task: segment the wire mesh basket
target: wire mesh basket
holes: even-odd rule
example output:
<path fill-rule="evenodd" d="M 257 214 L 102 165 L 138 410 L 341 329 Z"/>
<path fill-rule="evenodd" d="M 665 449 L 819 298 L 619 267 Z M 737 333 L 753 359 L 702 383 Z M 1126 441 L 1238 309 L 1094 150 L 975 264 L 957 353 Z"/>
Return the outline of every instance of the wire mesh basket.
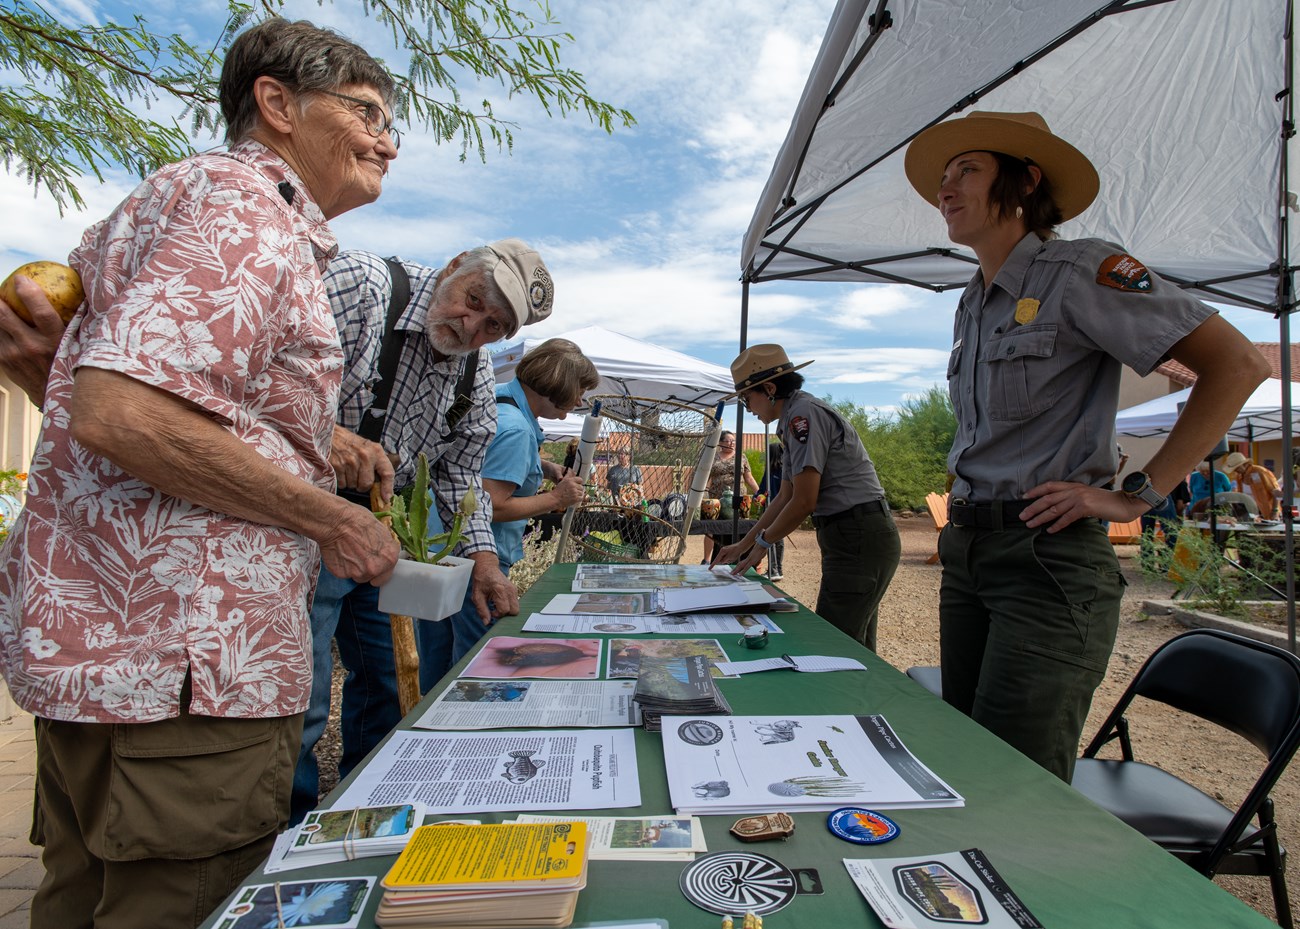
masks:
<path fill-rule="evenodd" d="M 580 467 L 586 486 L 586 498 L 567 515 L 569 550 L 560 552 L 557 557 L 583 561 L 641 563 L 675 563 L 683 556 L 692 515 L 689 494 L 693 476 L 707 450 L 711 454 L 718 424 L 714 411 L 696 408 L 673 401 L 621 396 L 592 397 L 592 411 L 584 427 L 585 458 Z"/>

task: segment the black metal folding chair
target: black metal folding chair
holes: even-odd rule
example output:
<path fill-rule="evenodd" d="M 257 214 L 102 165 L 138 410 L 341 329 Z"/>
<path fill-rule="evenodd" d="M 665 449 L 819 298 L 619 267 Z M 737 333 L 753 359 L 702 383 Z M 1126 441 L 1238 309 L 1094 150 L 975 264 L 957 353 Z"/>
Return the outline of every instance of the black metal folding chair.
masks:
<path fill-rule="evenodd" d="M 1270 793 L 1300 744 L 1300 659 L 1280 648 L 1218 630 L 1198 629 L 1175 637 L 1156 650 L 1140 670 L 1077 763 L 1073 779 L 1074 788 L 1209 878 L 1221 873 L 1269 876 L 1279 923 L 1285 929 L 1294 929 L 1285 877 L 1285 850 L 1279 842 Z M 1267 757 L 1267 764 L 1240 806 L 1235 811 L 1183 780 L 1159 768 L 1134 759 L 1126 712 L 1137 696 L 1159 702 L 1232 731 L 1250 742 Z M 1123 760 L 1100 760 L 1095 756 L 1104 745 L 1118 738 Z"/>

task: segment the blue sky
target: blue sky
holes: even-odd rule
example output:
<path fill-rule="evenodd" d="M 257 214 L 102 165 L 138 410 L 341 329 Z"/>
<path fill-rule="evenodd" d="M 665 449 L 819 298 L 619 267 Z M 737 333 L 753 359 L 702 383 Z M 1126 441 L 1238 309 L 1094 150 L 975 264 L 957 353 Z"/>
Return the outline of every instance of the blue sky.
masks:
<path fill-rule="evenodd" d="M 639 123 L 608 136 L 581 116 L 551 120 L 527 99 L 506 100 L 498 87 L 463 88 L 467 101 L 490 96 L 497 114 L 516 122 L 514 154 L 490 152 L 486 165 L 472 155 L 462 163 L 458 144 L 439 146 L 416 126 L 403 126 L 403 147 L 380 200 L 332 223 L 342 244 L 438 265 L 464 248 L 511 235 L 527 239 L 541 250 L 557 282 L 554 317 L 529 331 L 541 337 L 595 323 L 726 366 L 736 354 L 739 336 L 741 239 L 791 118 L 832 9 L 834 0 L 552 0 L 552 11 L 577 42 L 564 48 L 564 63 L 583 72 L 594 96 L 631 110 Z M 944 380 L 956 296 L 891 285 L 839 285 L 806 283 L 761 284 L 751 290 L 750 342 L 780 341 L 795 361 L 817 360 L 803 371 L 813 392 L 886 410 Z M 0 235 L 0 270 L 37 258 L 65 258 L 87 225 L 104 216 L 136 183 L 122 172 L 81 186 L 88 210 L 60 218 L 51 199 L 37 196 L 21 177 L 0 174 L 0 208 L 7 219 Z M 48 8 L 83 23 L 142 14 L 158 32 L 186 32 L 197 45 L 211 43 L 225 6 L 212 0 L 100 4 L 57 0 Z M 355 0 L 293 2 L 288 12 L 338 29 L 396 64 L 385 32 L 362 16 Z M 1266 313 L 1227 309 L 1225 315 L 1255 341 L 1277 341 L 1276 322 Z M 203 136 L 199 148 L 217 144 Z"/>

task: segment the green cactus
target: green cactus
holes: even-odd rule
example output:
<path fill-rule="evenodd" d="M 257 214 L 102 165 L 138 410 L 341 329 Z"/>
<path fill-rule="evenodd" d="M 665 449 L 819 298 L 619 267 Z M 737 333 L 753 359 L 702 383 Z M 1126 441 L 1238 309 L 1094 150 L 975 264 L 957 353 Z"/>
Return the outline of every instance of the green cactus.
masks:
<path fill-rule="evenodd" d="M 394 494 L 388 510 L 375 513 L 378 519 L 389 518 L 394 533 L 409 558 L 422 563 L 437 563 L 450 552 L 463 537 L 461 531 L 465 520 L 477 510 L 477 501 L 472 489 L 466 491 L 447 531 L 431 538 L 428 537 L 429 512 L 430 505 L 428 460 L 423 452 L 418 455 L 415 480 L 411 489 L 409 505 L 401 494 Z"/>

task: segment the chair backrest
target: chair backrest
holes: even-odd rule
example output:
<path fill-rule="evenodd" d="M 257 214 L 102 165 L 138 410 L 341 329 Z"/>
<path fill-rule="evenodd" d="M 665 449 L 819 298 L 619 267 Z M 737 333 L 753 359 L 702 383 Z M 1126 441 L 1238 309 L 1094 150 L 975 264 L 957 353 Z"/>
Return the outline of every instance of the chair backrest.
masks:
<path fill-rule="evenodd" d="M 1252 495 L 1238 492 L 1228 492 L 1216 495 L 1215 500 L 1216 505 L 1223 505 L 1231 507 L 1235 513 L 1237 507 L 1243 507 L 1248 516 L 1259 516 L 1259 505 Z"/>
<path fill-rule="evenodd" d="M 1197 629 L 1169 640 L 1151 656 L 1130 685 L 1131 692 L 1197 716 L 1237 733 L 1271 757 L 1300 740 L 1300 660 L 1286 650 L 1237 635 L 1208 629 Z M 1121 702 L 1129 702 L 1128 694 Z"/>
<path fill-rule="evenodd" d="M 942 529 L 948 521 L 948 508 L 949 494 L 928 493 L 926 497 L 927 508 L 937 530 Z"/>

